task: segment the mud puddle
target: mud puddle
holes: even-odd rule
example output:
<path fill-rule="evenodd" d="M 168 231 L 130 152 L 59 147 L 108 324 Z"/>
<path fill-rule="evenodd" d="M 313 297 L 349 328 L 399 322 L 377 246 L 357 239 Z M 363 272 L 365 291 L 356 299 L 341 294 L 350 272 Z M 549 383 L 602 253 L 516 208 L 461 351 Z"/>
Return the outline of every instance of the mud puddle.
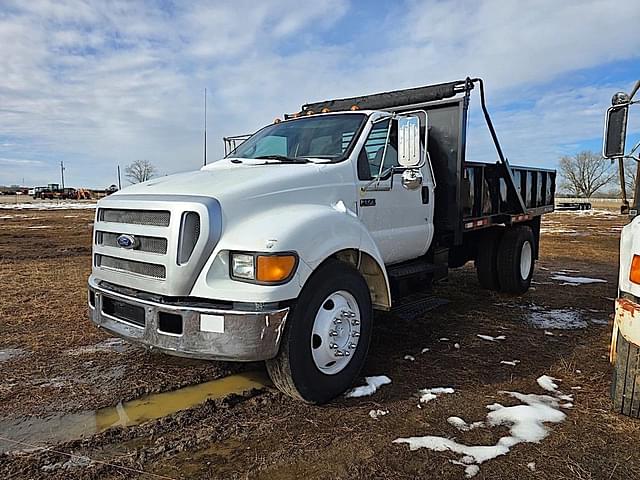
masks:
<path fill-rule="evenodd" d="M 115 426 L 130 426 L 166 416 L 198 405 L 209 399 L 223 398 L 231 394 L 240 394 L 255 388 L 261 388 L 269 384 L 266 374 L 258 372 L 251 372 L 233 375 L 201 384 L 188 386 L 174 391 L 148 395 L 132 401 L 121 403 L 114 407 L 109 407 L 97 410 L 66 414 L 55 414 L 42 417 L 24 417 L 0 419 L 0 436 L 18 442 L 22 442 L 31 446 L 43 446 L 87 437 L 104 431 Z M 0 453 L 24 449 L 27 445 L 20 445 L 0 439 Z"/>

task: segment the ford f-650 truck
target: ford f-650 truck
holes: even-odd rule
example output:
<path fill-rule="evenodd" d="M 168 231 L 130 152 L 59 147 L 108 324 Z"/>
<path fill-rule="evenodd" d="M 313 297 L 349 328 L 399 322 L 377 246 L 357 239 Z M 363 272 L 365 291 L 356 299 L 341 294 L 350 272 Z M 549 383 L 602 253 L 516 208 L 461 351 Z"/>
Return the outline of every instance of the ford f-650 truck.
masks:
<path fill-rule="evenodd" d="M 640 217 L 637 212 L 640 207 L 640 163 L 638 163 L 631 208 L 626 197 L 625 174 L 625 160 L 630 159 L 640 162 L 637 152 L 640 147 L 640 141 L 629 153 L 625 153 L 627 122 L 631 105 L 639 103 L 632 99 L 640 89 L 640 79 L 629 94 L 622 92 L 616 93 L 612 99 L 612 105 L 606 112 L 603 157 L 618 161 L 621 189 L 623 200 L 621 211 L 630 214 L 631 222 L 622 229 L 620 244 L 619 275 L 618 283 L 619 295 L 615 302 L 615 315 L 610 350 L 610 360 L 614 367 L 611 390 L 614 410 L 627 416 L 640 417 Z"/>
<path fill-rule="evenodd" d="M 421 313 L 414 292 L 447 275 L 447 271 L 474 259 L 481 287 L 520 295 L 528 289 L 538 255 L 541 215 L 554 209 L 555 171 L 510 166 L 502 151 L 485 104 L 483 80 L 467 78 L 461 81 L 371 95 L 312 103 L 242 140 L 226 157 L 197 171 L 155 179 L 122 190 L 100 201 L 95 216 L 92 275 L 89 280 L 90 317 L 95 324 L 121 337 L 173 355 L 229 361 L 264 361 L 275 386 L 293 397 L 314 403 L 325 403 L 351 386 L 364 364 L 372 331 L 373 309 L 390 310 L 413 292 L 411 310 Z M 496 163 L 467 162 L 465 152 L 469 95 L 479 86 L 483 114 L 498 154 Z"/>

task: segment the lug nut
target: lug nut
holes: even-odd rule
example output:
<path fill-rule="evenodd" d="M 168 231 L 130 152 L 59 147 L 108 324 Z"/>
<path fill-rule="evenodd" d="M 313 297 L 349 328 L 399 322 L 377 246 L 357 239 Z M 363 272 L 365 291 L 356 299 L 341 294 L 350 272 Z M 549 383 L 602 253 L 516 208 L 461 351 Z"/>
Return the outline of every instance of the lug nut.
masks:
<path fill-rule="evenodd" d="M 350 356 L 350 352 L 347 350 L 344 351 L 344 356 Z"/>
<path fill-rule="evenodd" d="M 357 345 L 354 343 L 352 343 L 349 345 L 351 349 L 355 349 Z"/>
<path fill-rule="evenodd" d="M 342 320 L 338 318 L 335 318 L 333 321 L 333 323 L 337 325 L 342 323 Z"/>
<path fill-rule="evenodd" d="M 338 335 L 337 331 L 335 330 L 331 330 L 329 333 L 330 336 L 334 337 Z"/>
<path fill-rule="evenodd" d="M 360 333 L 358 332 L 353 332 L 352 335 L 353 338 L 358 338 L 360 335 Z"/>
<path fill-rule="evenodd" d="M 339 350 L 338 349 L 335 353 L 336 358 L 337 357 L 341 357 L 344 356 L 343 352 Z M 347 352 L 349 351 L 345 352 L 347 354 L 350 352 Z"/>
<path fill-rule="evenodd" d="M 330 349 L 337 349 L 338 347 L 339 346 L 335 343 L 331 343 L 330 345 Z"/>
<path fill-rule="evenodd" d="M 356 319 L 352 320 L 352 322 L 351 322 L 353 326 L 357 326 L 360 325 L 360 321 L 358 320 L 354 320 Z"/>

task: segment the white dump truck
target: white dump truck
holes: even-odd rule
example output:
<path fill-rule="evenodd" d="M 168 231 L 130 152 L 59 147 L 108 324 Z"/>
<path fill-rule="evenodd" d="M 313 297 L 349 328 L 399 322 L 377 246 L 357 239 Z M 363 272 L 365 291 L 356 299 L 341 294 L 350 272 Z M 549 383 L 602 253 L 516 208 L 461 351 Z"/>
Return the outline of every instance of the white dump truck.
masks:
<path fill-rule="evenodd" d="M 352 385 L 365 361 L 372 331 L 373 310 L 399 309 L 405 322 L 429 309 L 433 298 L 423 292 L 431 282 L 446 277 L 447 270 L 475 260 L 481 287 L 518 294 L 528 290 L 538 253 L 541 214 L 554 210 L 555 171 L 510 166 L 502 152 L 485 103 L 482 79 L 470 79 L 385 93 L 308 104 L 250 136 L 226 139 L 233 147 L 224 158 L 196 171 L 159 178 L 123 189 L 100 201 L 95 216 L 92 275 L 89 280 L 90 318 L 96 325 L 124 338 L 173 355 L 228 361 L 264 361 L 275 386 L 293 397 L 317 404 L 329 401 Z M 470 93 L 479 86 L 483 113 L 497 152 L 496 163 L 471 162 L 464 157 Z"/>
<path fill-rule="evenodd" d="M 614 367 L 611 391 L 614 410 L 627 416 L 640 417 L 640 218 L 637 213 L 640 203 L 640 159 L 636 153 L 640 147 L 640 142 L 631 149 L 629 153 L 625 153 L 626 133 L 630 106 L 637 103 L 633 98 L 640 88 L 639 79 L 630 93 L 618 92 L 612 97 L 612 106 L 607 110 L 605 122 L 605 131 L 603 147 L 603 156 L 618 161 L 623 202 L 621 211 L 629 213 L 632 220 L 621 232 L 619 276 L 618 285 L 619 293 L 615 303 L 615 315 L 610 350 L 610 360 Z M 627 158 L 639 162 L 633 195 L 633 205 L 629 205 L 626 194 L 624 162 Z"/>

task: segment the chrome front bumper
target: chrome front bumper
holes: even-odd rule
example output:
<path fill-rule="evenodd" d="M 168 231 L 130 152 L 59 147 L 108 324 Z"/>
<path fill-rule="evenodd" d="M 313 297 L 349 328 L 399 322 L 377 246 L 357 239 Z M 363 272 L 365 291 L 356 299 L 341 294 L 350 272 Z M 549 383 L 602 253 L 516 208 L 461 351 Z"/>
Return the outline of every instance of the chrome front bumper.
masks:
<path fill-rule="evenodd" d="M 277 355 L 289 308 L 264 311 L 244 311 L 208 308 L 178 306 L 140 299 L 104 288 L 91 276 L 89 280 L 89 317 L 99 327 L 127 340 L 173 355 L 201 359 L 235 361 L 258 361 L 272 358 Z M 114 304 L 123 312 L 131 311 L 140 314 L 133 320 L 128 320 L 129 314 L 123 315 L 112 310 Z M 167 317 L 171 322 L 171 329 L 165 324 Z"/>

